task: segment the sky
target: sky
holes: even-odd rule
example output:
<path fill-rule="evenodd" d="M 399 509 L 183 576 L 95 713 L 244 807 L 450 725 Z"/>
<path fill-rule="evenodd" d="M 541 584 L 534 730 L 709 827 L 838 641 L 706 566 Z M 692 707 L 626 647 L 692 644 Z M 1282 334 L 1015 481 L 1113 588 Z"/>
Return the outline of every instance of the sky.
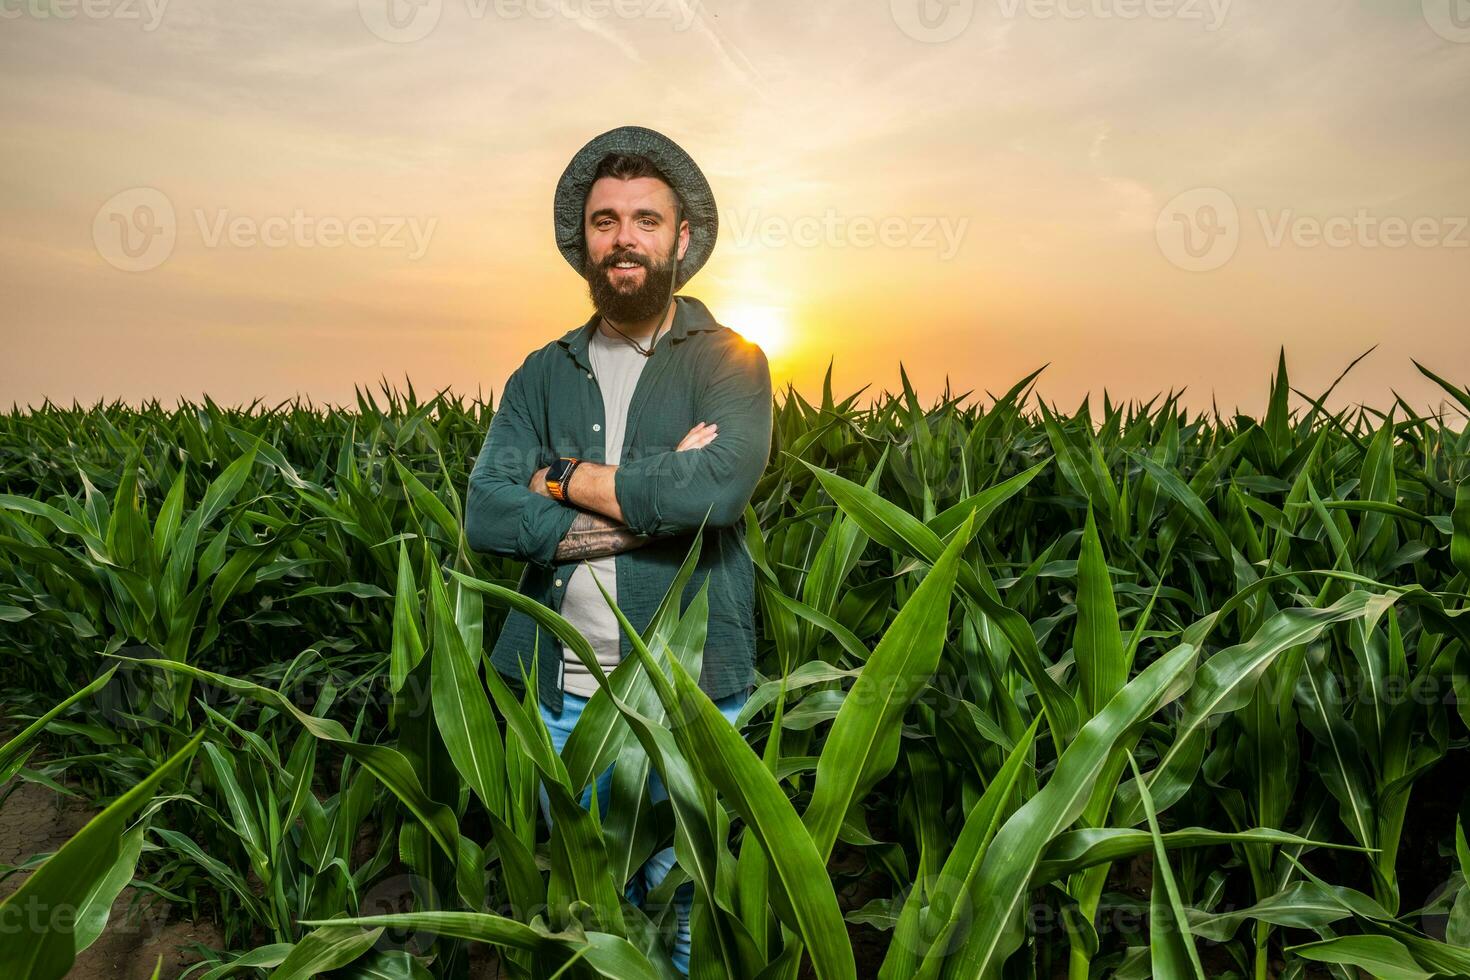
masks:
<path fill-rule="evenodd" d="M 618 124 L 646 125 L 672 137 L 700 163 L 717 197 L 721 228 L 711 261 L 682 289 L 768 352 L 775 384 L 816 397 L 829 364 L 837 396 L 899 390 L 901 365 L 925 401 L 968 392 L 982 402 L 1042 366 L 1038 394 L 1066 410 L 1106 390 L 1116 403 L 1179 390 L 1192 409 L 1261 412 L 1281 348 L 1295 387 L 1320 395 L 1355 357 L 1376 347 L 1339 385 L 1332 404 L 1388 407 L 1395 392 L 1423 410 L 1439 410 L 1444 396 L 1412 362 L 1470 386 L 1470 0 L 876 0 L 792 3 L 704 0 L 0 0 L 0 406 L 187 399 L 354 404 L 354 389 L 391 385 L 489 398 L 527 355 L 591 315 L 585 284 L 555 250 L 550 209 L 556 180 L 580 145 Z"/>

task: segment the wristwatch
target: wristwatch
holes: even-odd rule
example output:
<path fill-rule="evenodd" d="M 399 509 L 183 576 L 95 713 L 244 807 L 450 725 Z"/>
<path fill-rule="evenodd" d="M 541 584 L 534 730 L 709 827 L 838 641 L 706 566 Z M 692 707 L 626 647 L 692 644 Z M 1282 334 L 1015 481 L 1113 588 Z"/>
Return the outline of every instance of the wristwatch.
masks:
<path fill-rule="evenodd" d="M 571 457 L 561 457 L 549 466 L 545 479 L 548 492 L 552 498 L 564 504 L 568 504 L 567 490 L 572 472 L 580 462 L 579 458 Z"/>

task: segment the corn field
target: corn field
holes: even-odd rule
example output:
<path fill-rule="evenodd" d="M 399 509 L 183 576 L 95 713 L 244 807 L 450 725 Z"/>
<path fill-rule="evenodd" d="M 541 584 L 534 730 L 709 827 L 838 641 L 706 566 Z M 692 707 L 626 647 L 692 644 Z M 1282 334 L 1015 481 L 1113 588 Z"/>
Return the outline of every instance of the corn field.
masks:
<path fill-rule="evenodd" d="M 96 814 L 58 850 L 0 870 L 0 977 L 58 978 L 119 917 L 108 913 L 123 890 L 219 926 L 224 946 L 203 952 L 190 977 L 677 978 L 667 953 L 674 887 L 693 882 L 693 978 L 1242 978 L 1470 976 L 1470 847 L 1463 818 L 1470 726 L 1470 391 L 1419 367 L 1443 388 L 1451 413 L 1425 417 L 1405 403 L 1338 410 L 1292 387 L 1282 358 L 1263 418 L 1189 413 L 1175 396 L 1066 413 L 1036 398 L 1034 374 L 998 397 L 949 396 L 926 408 L 910 387 L 872 400 L 777 396 L 773 456 L 744 518 L 759 600 L 759 682 L 736 727 L 697 688 L 708 607 L 694 569 L 702 534 L 659 612 L 641 632 L 619 614 L 636 652 L 608 675 L 566 620 L 516 593 L 519 565 L 466 547 L 461 502 L 494 405 L 450 396 L 359 392 L 357 408 L 201 404 L 15 409 L 0 418 L 0 803 L 27 782 L 83 795 Z M 553 752 L 532 693 L 489 669 L 487 649 L 509 608 L 522 608 L 579 654 L 601 684 L 564 753 Z M 624 886 L 651 853 L 673 842 L 680 864 L 643 908 L 625 899 Z M 606 820 L 576 801 L 610 763 L 616 773 Z M 669 787 L 668 802 L 632 806 L 651 770 Z"/>

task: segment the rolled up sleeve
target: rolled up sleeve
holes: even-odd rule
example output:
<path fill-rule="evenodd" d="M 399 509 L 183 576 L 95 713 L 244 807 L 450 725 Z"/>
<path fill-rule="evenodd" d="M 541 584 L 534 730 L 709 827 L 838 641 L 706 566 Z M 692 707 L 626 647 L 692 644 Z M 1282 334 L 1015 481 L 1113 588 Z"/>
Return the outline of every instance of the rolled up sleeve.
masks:
<path fill-rule="evenodd" d="M 772 386 L 767 358 L 757 345 L 738 339 L 728 347 L 696 403 L 697 419 L 718 425 L 716 440 L 699 449 L 656 453 L 620 464 L 614 476 L 614 491 L 627 526 L 636 533 L 655 536 L 694 532 L 701 526 L 724 527 L 738 524 L 769 459 L 772 434 Z"/>
<path fill-rule="evenodd" d="M 465 513 L 465 533 L 468 544 L 474 551 L 495 554 L 545 566 L 555 564 L 555 552 L 577 514 L 575 510 L 529 489 L 529 481 L 539 466 L 545 442 L 528 407 L 521 366 L 508 380 L 469 479 Z"/>

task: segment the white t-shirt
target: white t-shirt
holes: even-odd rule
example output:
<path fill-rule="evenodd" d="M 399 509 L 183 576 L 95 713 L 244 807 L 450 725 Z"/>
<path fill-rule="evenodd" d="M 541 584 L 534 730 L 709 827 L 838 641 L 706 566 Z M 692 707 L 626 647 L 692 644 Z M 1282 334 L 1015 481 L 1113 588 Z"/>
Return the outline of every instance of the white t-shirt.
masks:
<path fill-rule="evenodd" d="M 616 555 L 582 560 L 573 569 L 568 579 L 560 613 L 587 638 L 605 672 L 611 672 L 620 661 L 621 628 L 598 587 L 599 581 L 613 599 L 617 598 Z M 648 359 L 622 337 L 608 337 L 599 329 L 593 333 L 589 345 L 589 357 L 604 403 L 605 463 L 620 464 L 629 405 L 633 391 Z M 567 693 L 590 698 L 598 688 L 596 681 L 575 654 L 563 644 L 564 688 Z"/>

